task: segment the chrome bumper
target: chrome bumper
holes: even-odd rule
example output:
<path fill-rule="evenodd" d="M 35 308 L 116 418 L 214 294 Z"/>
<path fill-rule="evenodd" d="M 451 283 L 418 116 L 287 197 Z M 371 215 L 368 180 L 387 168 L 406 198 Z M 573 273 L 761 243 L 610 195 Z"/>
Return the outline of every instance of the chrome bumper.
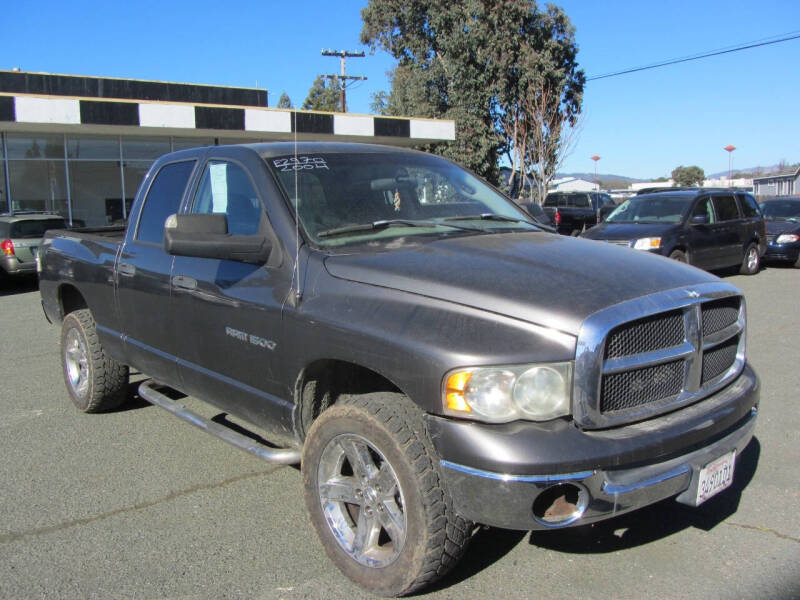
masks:
<path fill-rule="evenodd" d="M 694 506 L 700 470 L 708 463 L 734 450 L 737 458 L 750 441 L 754 433 L 757 411 L 755 406 L 731 433 L 702 448 L 670 460 L 645 466 L 619 470 L 599 469 L 563 474 L 539 475 L 508 475 L 481 470 L 443 460 L 441 461 L 442 471 L 458 513 L 473 522 L 510 529 L 525 530 L 537 530 L 586 524 L 606 519 L 676 496 L 678 502 Z M 569 488 L 579 492 L 573 511 L 557 522 L 547 521 L 534 513 L 534 505 L 541 494 L 558 487 Z"/>

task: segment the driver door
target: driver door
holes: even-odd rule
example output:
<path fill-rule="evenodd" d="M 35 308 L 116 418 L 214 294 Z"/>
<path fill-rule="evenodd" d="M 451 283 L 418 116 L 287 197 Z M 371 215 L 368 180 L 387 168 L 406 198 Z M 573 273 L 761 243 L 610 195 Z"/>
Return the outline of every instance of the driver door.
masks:
<path fill-rule="evenodd" d="M 276 381 L 276 364 L 281 348 L 281 310 L 291 286 L 291 261 L 276 265 L 273 257 L 281 257 L 275 246 L 266 266 L 223 259 L 176 256 L 173 264 L 171 282 L 180 371 L 186 392 L 205 400 L 226 411 L 265 427 L 286 421 L 286 403 L 279 399 L 286 394 Z M 187 212 L 198 214 L 216 213 L 226 215 L 229 235 L 254 235 L 268 222 L 261 195 L 252 173 L 262 166 L 243 153 L 220 149 L 206 160 L 194 196 L 188 204 Z"/>

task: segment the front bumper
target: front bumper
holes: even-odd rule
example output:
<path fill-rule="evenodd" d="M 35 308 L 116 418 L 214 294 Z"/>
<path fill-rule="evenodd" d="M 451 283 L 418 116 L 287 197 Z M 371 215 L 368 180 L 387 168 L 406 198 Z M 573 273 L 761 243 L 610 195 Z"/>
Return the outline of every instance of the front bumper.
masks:
<path fill-rule="evenodd" d="M 779 245 L 772 243 L 767 245 L 766 251 L 763 257 L 763 260 L 768 261 L 778 261 L 797 262 L 798 258 L 800 258 L 800 243 L 786 244 Z"/>
<path fill-rule="evenodd" d="M 759 396 L 759 383 L 755 374 L 747 365 L 740 377 L 718 393 L 696 404 L 652 420 L 611 430 L 584 432 L 569 424 L 543 433 L 536 424 L 516 423 L 514 429 L 428 417 L 429 429 L 441 458 L 442 473 L 458 513 L 465 518 L 478 523 L 511 529 L 530 530 L 586 524 L 612 517 L 676 496 L 679 502 L 694 504 L 699 473 L 706 464 L 732 451 L 738 456 L 753 436 Z M 542 519 L 540 499 L 558 489 L 571 490 L 579 494 L 572 515 L 558 522 Z"/>

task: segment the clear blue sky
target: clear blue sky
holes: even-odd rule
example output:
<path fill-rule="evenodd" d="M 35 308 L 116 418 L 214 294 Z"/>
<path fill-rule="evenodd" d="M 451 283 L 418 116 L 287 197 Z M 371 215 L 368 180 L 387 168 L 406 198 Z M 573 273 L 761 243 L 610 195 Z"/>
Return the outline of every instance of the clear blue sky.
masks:
<path fill-rule="evenodd" d="M 72 74 L 107 76 L 268 88 L 271 106 L 285 90 L 296 105 L 302 103 L 316 74 L 338 72 L 339 60 L 320 56 L 321 47 L 359 50 L 360 10 L 366 1 L 244 2 L 176 1 L 144 2 L 49 1 L 8 3 L 2 12 L 4 48 L 0 68 Z M 722 147 L 734 144 L 734 168 L 800 161 L 800 39 L 789 42 L 588 83 L 584 100 L 585 123 L 579 142 L 564 166 L 564 171 L 592 171 L 592 154 L 601 155 L 598 171 L 644 178 L 666 175 L 676 166 L 697 164 L 708 173 L 727 170 L 728 156 Z M 676 0 L 666 2 L 569 0 L 560 2 L 576 26 L 580 62 L 588 77 L 800 30 L 800 3 L 795 0 L 764 0 L 760 2 Z M 347 95 L 350 112 L 369 112 L 370 92 L 389 87 L 385 74 L 394 61 L 383 52 L 348 61 L 348 73 L 366 75 L 369 79 Z"/>

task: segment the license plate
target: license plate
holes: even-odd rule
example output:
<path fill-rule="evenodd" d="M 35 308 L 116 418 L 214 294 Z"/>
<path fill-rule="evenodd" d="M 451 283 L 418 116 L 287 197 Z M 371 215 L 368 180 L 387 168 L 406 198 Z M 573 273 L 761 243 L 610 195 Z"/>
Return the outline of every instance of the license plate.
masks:
<path fill-rule="evenodd" d="M 698 505 L 730 486 L 733 481 L 735 462 L 735 451 L 733 451 L 708 464 L 700 471 L 696 502 L 697 506 Z"/>

